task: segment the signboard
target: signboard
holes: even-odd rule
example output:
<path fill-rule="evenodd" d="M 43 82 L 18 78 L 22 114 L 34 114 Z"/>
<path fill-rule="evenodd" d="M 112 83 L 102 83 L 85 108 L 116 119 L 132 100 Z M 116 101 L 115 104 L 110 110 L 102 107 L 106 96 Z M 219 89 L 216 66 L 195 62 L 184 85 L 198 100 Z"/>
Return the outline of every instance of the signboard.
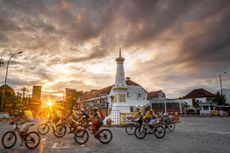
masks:
<path fill-rule="evenodd" d="M 126 125 L 126 124 L 131 122 L 133 117 L 134 113 L 120 113 L 120 125 Z"/>

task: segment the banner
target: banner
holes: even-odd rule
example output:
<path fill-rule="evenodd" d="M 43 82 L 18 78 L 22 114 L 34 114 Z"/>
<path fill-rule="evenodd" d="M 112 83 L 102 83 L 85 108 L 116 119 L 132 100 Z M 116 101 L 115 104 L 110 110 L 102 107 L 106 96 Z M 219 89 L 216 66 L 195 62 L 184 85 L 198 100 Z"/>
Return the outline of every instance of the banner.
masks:
<path fill-rule="evenodd" d="M 133 118 L 134 113 L 120 113 L 120 125 L 125 125 L 130 122 L 132 121 L 132 116 Z"/>

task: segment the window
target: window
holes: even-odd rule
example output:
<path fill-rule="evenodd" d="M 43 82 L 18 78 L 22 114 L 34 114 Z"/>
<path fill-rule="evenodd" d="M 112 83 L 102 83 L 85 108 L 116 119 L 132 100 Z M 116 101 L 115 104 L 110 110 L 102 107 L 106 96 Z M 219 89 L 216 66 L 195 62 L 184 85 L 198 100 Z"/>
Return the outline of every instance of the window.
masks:
<path fill-rule="evenodd" d="M 111 102 L 114 102 L 114 96 L 111 96 Z"/>
<path fill-rule="evenodd" d="M 114 97 L 114 101 L 115 103 L 118 102 L 118 98 L 116 94 Z"/>
<path fill-rule="evenodd" d="M 126 96 L 122 94 L 123 95 L 119 95 L 119 102 L 126 102 Z"/>
<path fill-rule="evenodd" d="M 133 106 L 130 106 L 130 112 L 133 112 Z"/>
<path fill-rule="evenodd" d="M 143 95 L 139 93 L 138 96 L 141 97 Z"/>
<path fill-rule="evenodd" d="M 209 106 L 203 106 L 203 110 L 209 110 Z"/>

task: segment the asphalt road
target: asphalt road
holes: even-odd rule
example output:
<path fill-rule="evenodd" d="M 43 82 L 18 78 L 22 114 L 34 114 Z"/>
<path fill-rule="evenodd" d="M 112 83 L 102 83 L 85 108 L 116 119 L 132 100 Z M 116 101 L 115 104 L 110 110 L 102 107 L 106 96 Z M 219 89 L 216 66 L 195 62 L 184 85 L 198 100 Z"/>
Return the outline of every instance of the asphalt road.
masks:
<path fill-rule="evenodd" d="M 51 132 L 46 136 L 42 136 L 42 140 L 40 145 L 37 149 L 33 150 L 29 150 L 24 146 L 20 146 L 20 141 L 11 149 L 7 150 L 3 148 L 2 144 L 0 144 L 0 153 L 44 153 L 73 153 L 77 152 L 84 153 L 118 153 L 116 152 L 129 153 L 178 153 L 182 152 L 195 153 L 226 153 L 230 152 L 230 118 L 222 118 L 218 117 L 212 118 L 188 117 L 181 118 L 181 123 L 176 124 L 176 130 L 173 132 L 167 132 L 165 137 L 162 139 L 158 139 L 152 135 L 147 135 L 145 139 L 139 140 L 134 136 L 130 136 L 126 134 L 124 128 L 110 128 L 113 133 L 113 139 L 110 144 L 104 145 L 102 144 L 91 135 L 90 138 L 86 145 L 77 145 L 73 138 L 73 134 L 67 135 L 64 137 L 59 139 L 54 136 Z M 12 128 L 8 123 L 2 122 L 0 124 L 0 136 L 2 137 L 3 133 Z"/>

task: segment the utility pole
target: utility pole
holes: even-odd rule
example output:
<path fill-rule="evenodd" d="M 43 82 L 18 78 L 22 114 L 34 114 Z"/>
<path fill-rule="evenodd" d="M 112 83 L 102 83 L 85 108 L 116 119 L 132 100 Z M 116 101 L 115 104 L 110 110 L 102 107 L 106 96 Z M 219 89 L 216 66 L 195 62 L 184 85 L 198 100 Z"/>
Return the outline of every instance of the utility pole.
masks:
<path fill-rule="evenodd" d="M 222 79 L 221 74 L 219 74 L 220 84 L 220 89 L 221 95 L 223 95 L 222 84 Z"/>
<path fill-rule="evenodd" d="M 225 72 L 221 74 L 219 74 L 220 84 L 220 89 L 221 95 L 223 95 L 222 82 L 222 76 L 228 73 L 229 72 Z"/>

